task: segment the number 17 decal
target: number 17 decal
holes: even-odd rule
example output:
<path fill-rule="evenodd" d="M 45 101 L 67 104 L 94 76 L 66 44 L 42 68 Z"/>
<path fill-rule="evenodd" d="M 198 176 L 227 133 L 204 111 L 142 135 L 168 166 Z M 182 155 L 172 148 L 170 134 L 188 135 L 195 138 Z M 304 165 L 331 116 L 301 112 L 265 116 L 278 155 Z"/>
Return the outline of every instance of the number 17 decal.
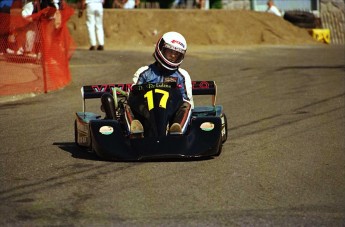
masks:
<path fill-rule="evenodd" d="M 168 101 L 169 96 L 169 92 L 159 89 L 154 89 L 155 94 L 156 93 L 159 93 L 163 95 L 160 101 L 159 106 L 160 107 L 166 109 L 167 99 Z M 148 104 L 148 109 L 149 111 L 154 108 L 153 94 L 153 90 L 149 90 L 151 91 L 146 92 L 144 96 L 147 100 Z"/>

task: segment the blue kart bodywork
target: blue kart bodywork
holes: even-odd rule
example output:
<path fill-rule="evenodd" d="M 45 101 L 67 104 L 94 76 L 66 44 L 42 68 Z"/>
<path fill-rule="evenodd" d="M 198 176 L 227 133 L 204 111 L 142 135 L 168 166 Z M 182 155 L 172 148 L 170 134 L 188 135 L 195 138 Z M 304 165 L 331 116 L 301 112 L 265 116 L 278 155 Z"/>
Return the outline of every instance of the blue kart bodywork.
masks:
<path fill-rule="evenodd" d="M 75 129 L 75 141 L 77 145 L 86 149 L 94 152 L 100 157 L 107 160 L 131 161 L 144 160 L 176 158 L 205 158 L 217 156 L 221 153 L 222 145 L 227 139 L 227 120 L 221 105 L 215 105 L 216 89 L 216 84 L 212 81 L 193 81 L 193 95 L 212 95 L 212 105 L 208 106 L 194 106 L 186 134 L 180 135 L 168 135 L 152 136 L 141 138 L 131 138 L 127 129 L 122 119 L 123 112 L 121 106 L 116 104 L 118 118 L 112 119 L 101 118 L 101 115 L 89 112 L 85 112 L 85 99 L 92 98 L 98 98 L 105 93 L 111 93 L 114 87 L 121 87 L 121 90 L 127 91 L 131 86 L 127 84 L 100 85 L 90 86 L 84 86 L 82 89 L 82 94 L 84 101 L 84 112 L 76 112 Z"/>

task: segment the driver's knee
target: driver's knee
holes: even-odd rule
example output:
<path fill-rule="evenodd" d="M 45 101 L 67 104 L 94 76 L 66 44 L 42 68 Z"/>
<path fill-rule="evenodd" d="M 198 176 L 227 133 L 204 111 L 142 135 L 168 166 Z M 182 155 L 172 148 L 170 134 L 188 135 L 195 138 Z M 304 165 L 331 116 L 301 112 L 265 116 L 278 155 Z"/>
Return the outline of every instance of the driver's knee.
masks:
<path fill-rule="evenodd" d="M 183 103 L 179 108 L 176 113 L 172 123 L 172 125 L 170 129 L 170 133 L 179 134 L 181 134 L 185 132 L 186 131 L 189 120 L 191 113 L 191 104 L 188 102 L 183 102 Z"/>

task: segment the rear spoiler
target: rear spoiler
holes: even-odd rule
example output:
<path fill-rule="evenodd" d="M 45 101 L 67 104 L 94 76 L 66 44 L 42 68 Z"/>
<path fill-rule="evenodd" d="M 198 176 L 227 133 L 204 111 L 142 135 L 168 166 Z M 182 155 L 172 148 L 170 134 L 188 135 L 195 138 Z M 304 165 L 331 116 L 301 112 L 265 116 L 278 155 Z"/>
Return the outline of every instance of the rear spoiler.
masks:
<path fill-rule="evenodd" d="M 84 100 L 86 99 L 101 98 L 101 96 L 105 93 L 112 93 L 114 89 L 117 90 L 117 94 L 120 96 L 124 96 L 124 93 L 129 93 L 132 89 L 132 85 L 134 84 L 104 84 L 102 85 L 87 85 L 82 87 L 81 90 L 82 97 Z M 212 104 L 214 107 L 215 103 L 217 90 L 215 81 L 192 81 L 192 94 L 195 95 L 211 95 L 212 97 Z"/>
<path fill-rule="evenodd" d="M 90 99 L 97 98 L 101 98 L 104 93 L 112 93 L 114 88 L 120 88 L 122 91 L 127 92 L 131 91 L 132 87 L 132 84 L 105 84 L 101 85 L 88 85 L 84 86 L 81 88 L 81 92 L 83 99 Z M 118 92 L 118 96 L 122 94 Z"/>
<path fill-rule="evenodd" d="M 217 91 L 217 87 L 215 81 L 192 81 L 192 94 L 195 95 L 211 95 L 212 97 L 212 105 L 215 106 L 216 100 Z"/>

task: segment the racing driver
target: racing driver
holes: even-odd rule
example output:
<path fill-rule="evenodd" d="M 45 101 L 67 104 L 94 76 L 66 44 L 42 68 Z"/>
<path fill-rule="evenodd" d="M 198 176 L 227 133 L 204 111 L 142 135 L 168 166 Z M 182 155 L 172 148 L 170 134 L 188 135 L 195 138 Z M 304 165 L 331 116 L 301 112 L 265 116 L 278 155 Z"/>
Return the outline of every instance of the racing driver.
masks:
<path fill-rule="evenodd" d="M 178 32 L 171 31 L 164 34 L 157 42 L 153 55 L 155 62 L 147 66 L 144 66 L 138 69 L 133 78 L 134 85 L 149 83 L 176 82 L 179 89 L 183 97 L 183 101 L 176 113 L 169 130 L 169 134 L 183 134 L 186 130 L 190 118 L 191 112 L 194 106 L 192 95 L 192 86 L 191 79 L 187 71 L 179 67 L 183 60 L 187 49 L 187 44 L 185 38 Z M 129 105 L 126 105 L 126 112 L 125 116 L 131 135 L 143 135 L 144 130 L 140 121 L 136 119 L 131 110 Z"/>

